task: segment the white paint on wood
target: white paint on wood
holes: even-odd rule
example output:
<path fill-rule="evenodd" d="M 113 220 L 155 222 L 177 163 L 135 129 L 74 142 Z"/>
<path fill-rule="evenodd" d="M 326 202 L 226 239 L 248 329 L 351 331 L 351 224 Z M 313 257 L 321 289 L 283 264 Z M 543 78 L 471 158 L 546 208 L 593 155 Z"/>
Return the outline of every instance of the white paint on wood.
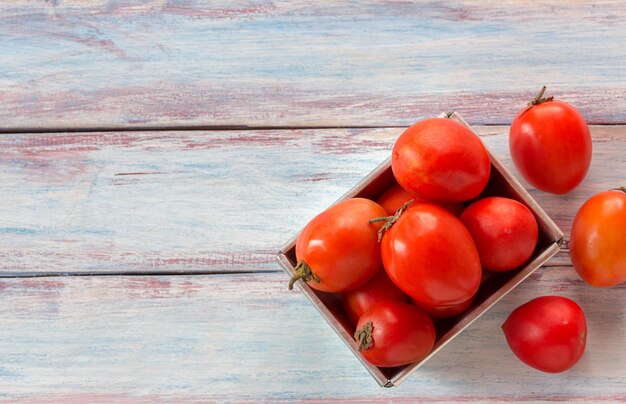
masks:
<path fill-rule="evenodd" d="M 151 127 L 201 125 L 248 125 L 317 126 L 404 125 L 454 107 L 471 123 L 507 124 L 544 83 L 552 94 L 575 105 L 593 123 L 626 123 L 625 21 L 626 3 L 616 0 L 588 2 L 504 2 L 500 1 L 412 2 L 366 1 L 355 7 L 352 2 L 270 1 L 142 1 L 131 4 L 115 1 L 56 1 L 5 1 L 0 7 L 0 129 Z"/>
<path fill-rule="evenodd" d="M 328 206 L 388 156 L 395 138 L 402 132 L 402 128 L 382 129 L 337 129 L 276 131 L 154 132 L 70 134 L 25 134 L 0 136 L 0 229 L 0 272 L 6 274 L 25 273 L 182 272 L 229 272 L 275 270 L 274 257 L 279 247 L 318 213 Z M 593 126 L 592 130 L 594 143 L 593 161 L 587 179 L 570 194 L 563 196 L 547 194 L 527 186 L 533 196 L 568 237 L 573 217 L 579 206 L 592 194 L 623 184 L 626 167 L 623 152 L 626 145 L 626 128 L 619 126 Z M 508 155 L 508 127 L 476 127 L 484 141 L 515 175 L 520 178 Z M 568 264 L 568 256 L 561 254 L 553 264 Z"/>
<path fill-rule="evenodd" d="M 611 289 L 597 289 L 582 283 L 570 267 L 542 268 L 505 298 L 397 389 L 380 389 L 301 293 L 286 290 L 287 276 L 283 273 L 158 277 L 79 277 L 28 279 L 6 279 L 0 281 L 0 315 L 3 319 L 0 335 L 0 397 L 8 400 L 45 398 L 54 401 L 126 398 L 177 401 L 247 400 L 350 399 L 358 402 L 383 398 L 469 401 L 496 398 L 502 400 L 576 399 L 584 401 L 616 401 L 626 398 L 626 352 L 623 348 L 626 332 L 626 297 L 623 286 Z M 517 360 L 509 350 L 499 327 L 511 310 L 530 299 L 544 294 L 557 294 L 575 299 L 586 313 L 589 330 L 587 352 L 576 366 L 566 373 L 549 375 L 533 370 Z"/>

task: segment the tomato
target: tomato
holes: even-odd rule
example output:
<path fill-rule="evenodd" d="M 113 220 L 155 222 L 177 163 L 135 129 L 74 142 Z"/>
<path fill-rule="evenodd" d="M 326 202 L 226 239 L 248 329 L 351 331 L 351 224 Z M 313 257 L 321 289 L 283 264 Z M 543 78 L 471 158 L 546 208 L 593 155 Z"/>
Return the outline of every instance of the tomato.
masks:
<path fill-rule="evenodd" d="M 489 156 L 481 140 L 469 129 L 457 122 L 443 118 L 434 118 L 421 121 L 408 128 L 396 141 L 392 153 L 392 171 L 399 184 L 405 189 L 429 200 L 452 202 L 461 202 L 477 197 L 483 190 L 488 182 L 491 168 Z"/>
<path fill-rule="evenodd" d="M 488 270 L 499 272 L 511 270 L 523 265 L 533 255 L 538 239 L 538 226 L 535 218 L 531 212 L 526 206 L 515 200 L 501 197 L 488 197 L 475 202 L 466 208 L 460 218 L 471 234 L 478 250 L 482 266 Z"/>
<path fill-rule="evenodd" d="M 412 299 L 412 303 L 417 307 L 423 311 L 432 319 L 442 319 L 451 318 L 461 314 L 467 310 L 472 304 L 474 300 L 475 295 L 469 299 L 464 302 L 458 304 L 437 306 L 432 306 L 421 304 Z"/>
<path fill-rule="evenodd" d="M 386 210 L 388 215 L 393 215 L 402 205 L 411 200 L 415 202 L 427 202 L 434 203 L 442 207 L 458 217 L 465 207 L 461 203 L 443 202 L 437 202 L 422 198 L 415 194 L 405 190 L 398 184 L 394 184 L 377 199 L 377 202 Z"/>
<path fill-rule="evenodd" d="M 405 365 L 419 361 L 430 353 L 434 345 L 436 335 L 434 326 L 432 321 L 427 315 L 417 308 L 407 303 L 389 300 L 378 303 L 365 312 L 359 320 L 355 334 L 357 348 L 366 360 L 379 367 L 392 367 Z"/>
<path fill-rule="evenodd" d="M 356 325 L 361 315 L 368 309 L 376 303 L 386 300 L 392 300 L 408 302 L 409 298 L 391 281 L 384 270 L 380 270 L 372 279 L 360 287 L 351 291 L 345 292 L 342 297 L 342 302 L 345 312 L 352 323 Z"/>
<path fill-rule="evenodd" d="M 582 279 L 593 286 L 606 287 L 614 286 L 626 281 L 626 188 L 622 187 L 621 190 L 602 192 L 595 195 L 585 202 L 576 214 L 571 231 L 570 244 L 570 255 L 575 269 Z"/>
<path fill-rule="evenodd" d="M 392 227 L 383 235 L 381 246 L 383 265 L 388 275 L 395 284 L 412 298 L 421 304 L 432 306 L 443 306 L 459 304 L 466 301 L 476 293 L 480 283 L 482 272 L 478 253 L 470 234 L 459 219 L 441 207 L 431 204 L 411 204 Z"/>
<path fill-rule="evenodd" d="M 557 194 L 564 194 L 570 191 L 583 181 L 590 165 L 592 154 L 592 143 L 589 129 L 584 119 L 574 107 L 562 101 L 541 98 L 546 88 L 531 102 L 531 106 L 526 108 L 515 117 L 510 128 L 509 145 L 511 156 L 515 165 L 524 178 L 532 185 L 540 190 Z"/>
<path fill-rule="evenodd" d="M 381 267 L 381 255 L 377 232 L 381 226 L 381 223 L 368 224 L 369 219 L 386 215 L 385 210 L 375 202 L 362 198 L 353 198 L 341 202 L 329 208 L 311 220 L 302 231 L 296 243 L 297 272 L 289 283 L 290 290 L 296 280 L 303 279 L 314 289 L 327 292 L 342 292 L 359 287 L 369 280 Z"/>
<path fill-rule="evenodd" d="M 564 371 L 575 365 L 584 353 L 587 337 L 587 327 L 584 313 L 578 304 L 568 298 L 557 296 L 543 296 L 530 301 L 515 309 L 504 323 L 502 327 L 508 343 L 514 354 L 527 365 L 545 372 L 556 373 Z"/>

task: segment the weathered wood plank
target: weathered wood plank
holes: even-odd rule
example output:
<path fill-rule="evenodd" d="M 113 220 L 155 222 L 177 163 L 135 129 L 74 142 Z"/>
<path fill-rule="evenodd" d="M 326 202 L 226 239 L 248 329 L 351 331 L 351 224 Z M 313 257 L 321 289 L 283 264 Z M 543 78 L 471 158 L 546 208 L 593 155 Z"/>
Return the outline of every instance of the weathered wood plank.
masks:
<path fill-rule="evenodd" d="M 626 351 L 623 346 L 626 329 L 626 288 L 596 289 L 581 283 L 570 266 L 540 269 L 397 389 L 381 389 L 335 335 L 300 292 L 286 290 L 286 275 L 279 273 L 200 276 L 140 277 L 72 277 L 0 280 L 0 341 L 0 398 L 10 401 L 45 398 L 50 401 L 100 401 L 148 399 L 162 401 L 216 400 L 287 401 L 298 399 L 342 399 L 357 402 L 386 398 L 461 401 L 476 401 L 496 398 L 503 401 L 548 399 L 613 401 L 626 399 Z M 527 367 L 517 360 L 509 350 L 499 327 L 510 311 L 523 302 L 543 294 L 556 294 L 575 298 L 587 315 L 589 333 L 587 352 L 578 365 L 564 374 L 547 375 Z"/>
<path fill-rule="evenodd" d="M 411 2 L 367 1 L 356 6 L 351 2 L 322 3 L 306 1 L 138 1 L 131 5 L 112 0 L 90 1 L 18 1 L 0 3 L 0 129 L 17 131 L 36 128 L 99 128 L 207 125 L 333 126 L 405 126 L 417 119 L 456 107 L 470 123 L 508 124 L 520 107 L 545 83 L 555 95 L 575 104 L 589 121 L 597 123 L 626 123 L 625 21 L 626 3 L 618 0 L 587 2 L 536 2 L 464 1 L 453 4 L 429 1 Z"/>
<path fill-rule="evenodd" d="M 277 249 L 311 218 L 329 205 L 386 158 L 401 128 L 355 129 L 193 132 L 195 131 L 118 133 L 1 135 L 0 142 L 0 274 L 57 273 L 210 272 L 267 271 L 278 270 L 273 260 Z M 569 195 L 558 196 L 528 189 L 567 235 L 576 210 L 589 195 L 622 184 L 626 171 L 626 126 L 594 126 L 594 155 L 591 169 L 584 183 Z M 487 145 L 516 173 L 508 154 L 507 127 L 476 127 Z M 569 263 L 566 253 L 560 255 L 553 264 Z"/>
<path fill-rule="evenodd" d="M 3 273 L 46 272 L 158 272 L 275 270 L 274 257 L 279 247 L 313 215 L 328 205 L 386 157 L 390 141 L 398 129 L 386 130 L 367 130 L 206 132 L 110 133 L 52 135 L 6 135 L 0 136 L 0 237 L 0 266 Z"/>

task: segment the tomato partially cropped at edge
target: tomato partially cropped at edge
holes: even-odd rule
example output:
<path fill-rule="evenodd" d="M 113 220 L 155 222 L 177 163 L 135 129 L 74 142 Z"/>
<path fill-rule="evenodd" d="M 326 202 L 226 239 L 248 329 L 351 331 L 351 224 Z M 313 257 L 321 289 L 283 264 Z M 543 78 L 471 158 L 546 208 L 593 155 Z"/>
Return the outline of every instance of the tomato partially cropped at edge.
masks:
<path fill-rule="evenodd" d="M 353 198 L 341 202 L 329 208 L 311 220 L 302 231 L 296 243 L 296 257 L 298 261 L 298 273 L 312 288 L 327 292 L 341 292 L 359 287 L 375 275 L 382 265 L 377 233 L 382 224 L 367 222 L 372 218 L 386 216 L 385 210 L 375 202 L 362 198 Z M 296 278 L 294 277 L 290 283 L 290 289 Z"/>
<path fill-rule="evenodd" d="M 358 348 L 364 358 L 374 365 L 381 367 L 392 367 L 405 365 L 419 361 L 431 352 L 436 338 L 435 328 L 431 319 L 419 309 L 407 303 L 395 301 L 384 301 L 375 305 L 363 314 L 358 322 L 355 337 Z"/>
<path fill-rule="evenodd" d="M 462 212 L 464 208 L 463 204 L 451 202 L 440 202 L 428 200 L 406 190 L 398 184 L 394 184 L 379 197 L 376 202 L 378 203 L 387 211 L 388 215 L 392 215 L 408 201 L 412 200 L 416 203 L 420 202 L 425 203 L 433 203 L 442 207 L 458 217 Z"/>
<path fill-rule="evenodd" d="M 585 350 L 587 337 L 587 327 L 584 313 L 578 304 L 568 298 L 557 296 L 544 296 L 532 300 L 520 306 L 513 311 L 502 326 L 505 335 L 510 348 L 517 357 L 529 366 L 545 372 L 556 373 L 564 371 L 575 365 L 582 356 Z"/>
<path fill-rule="evenodd" d="M 576 109 L 563 101 L 553 100 L 540 101 L 536 99 L 537 104 L 526 108 L 517 115 L 510 126 L 509 144 L 511 157 L 515 165 L 524 178 L 533 186 L 543 191 L 558 194 L 564 194 L 570 191 L 583 181 L 590 165 L 592 156 L 592 143 L 589 129 L 584 119 Z"/>
<path fill-rule="evenodd" d="M 489 179 L 491 167 L 489 156 L 480 138 L 469 129 L 458 122 L 443 118 L 433 118 L 421 121 L 408 128 L 395 142 L 392 154 L 392 171 L 399 184 L 405 189 L 429 200 L 449 202 L 462 202 L 478 196 L 484 189 Z"/>
<path fill-rule="evenodd" d="M 342 303 L 345 313 L 353 324 L 356 325 L 361 315 L 371 307 L 376 304 L 382 301 L 389 300 L 408 302 L 409 298 L 391 281 L 384 270 L 379 270 L 378 273 L 363 285 L 350 291 L 345 292 L 342 296 Z"/>
<path fill-rule="evenodd" d="M 595 195 L 585 202 L 576 214 L 571 231 L 570 244 L 570 255 L 575 269 L 582 279 L 593 286 L 604 287 L 614 286 L 626 281 L 626 187 L 623 191 L 617 190 L 602 192 Z"/>
<path fill-rule="evenodd" d="M 444 306 L 460 304 L 471 298 L 478 289 L 482 275 L 482 270 L 478 253 L 471 235 L 459 219 L 441 207 L 431 204 L 411 204 L 392 227 L 384 234 L 381 244 L 383 264 L 388 275 L 396 285 L 417 302 L 430 306 Z"/>

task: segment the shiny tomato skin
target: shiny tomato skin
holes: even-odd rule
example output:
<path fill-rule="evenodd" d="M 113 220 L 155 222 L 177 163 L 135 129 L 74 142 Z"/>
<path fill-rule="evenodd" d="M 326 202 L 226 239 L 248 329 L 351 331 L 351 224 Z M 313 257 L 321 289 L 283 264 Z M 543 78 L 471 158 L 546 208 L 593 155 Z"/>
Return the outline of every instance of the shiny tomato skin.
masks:
<path fill-rule="evenodd" d="M 458 218 L 438 205 L 423 204 L 411 204 L 394 225 L 384 234 L 381 244 L 382 255 L 384 268 L 393 282 L 413 299 L 422 304 L 433 306 L 445 306 L 463 303 L 475 294 L 479 286 L 482 274 L 478 252 L 469 232 Z"/>
<path fill-rule="evenodd" d="M 382 223 L 368 224 L 369 219 L 386 215 L 384 209 L 374 202 L 363 198 L 354 198 L 343 201 L 332 206 L 311 220 L 302 231 L 296 243 L 296 258 L 305 262 L 319 279 L 319 283 L 312 280 L 307 282 L 312 288 L 327 292 L 341 292 L 357 288 L 365 283 L 376 274 L 382 264 L 377 232 Z"/>
<path fill-rule="evenodd" d="M 421 121 L 408 128 L 395 142 L 392 153 L 392 171 L 399 184 L 405 189 L 429 200 L 449 202 L 462 202 L 478 196 L 484 189 L 489 179 L 491 167 L 489 156 L 480 138 L 467 128 L 459 123 L 446 118 L 433 118 Z"/>
<path fill-rule="evenodd" d="M 378 198 L 376 202 L 378 203 L 386 210 L 388 215 L 393 215 L 402 205 L 411 200 L 417 203 L 419 202 L 426 203 L 433 203 L 442 207 L 458 217 L 465 207 L 461 203 L 447 202 L 441 202 L 431 201 L 421 197 L 404 189 L 398 184 L 394 184 Z"/>
<path fill-rule="evenodd" d="M 433 320 L 438 319 L 442 319 L 451 318 L 459 315 L 466 311 L 472 304 L 474 300 L 475 295 L 469 299 L 464 302 L 458 304 L 438 306 L 432 306 L 421 304 L 412 299 L 412 303 L 417 307 L 423 311 Z"/>
<path fill-rule="evenodd" d="M 366 283 L 360 287 L 344 293 L 342 296 L 342 303 L 346 314 L 352 323 L 356 325 L 361 315 L 375 304 L 385 300 L 392 300 L 406 302 L 410 301 L 408 296 L 401 291 L 389 278 L 384 270 L 379 270 L 377 274 Z"/>
<path fill-rule="evenodd" d="M 577 212 L 572 227 L 570 241 L 570 255 L 575 269 L 582 279 L 593 286 L 604 287 L 609 287 L 617 285 L 626 281 L 626 193 L 618 190 L 602 192 L 591 197 Z"/>
<path fill-rule="evenodd" d="M 532 212 L 524 205 L 512 199 L 501 197 L 488 197 L 474 202 L 465 209 L 460 219 L 469 231 L 473 238 L 477 247 L 483 268 L 495 272 L 501 272 L 511 270 L 519 267 L 526 262 L 532 255 L 538 242 L 538 224 Z"/>
<path fill-rule="evenodd" d="M 583 181 L 590 165 L 592 156 L 592 142 L 589 129 L 584 119 L 574 107 L 562 101 L 552 100 L 526 108 L 517 115 L 510 128 L 509 145 L 511 156 L 515 165 L 524 178 L 533 186 L 543 191 L 558 194 L 564 194 L 572 190 Z"/>
<path fill-rule="evenodd" d="M 357 325 L 357 330 L 362 328 L 367 322 L 371 321 L 373 329 L 372 336 L 372 345 L 368 348 L 361 349 L 362 356 L 368 361 L 376 366 L 383 367 L 392 367 L 405 365 L 419 361 L 430 353 L 434 345 L 436 334 L 432 320 L 422 311 L 406 302 L 388 301 L 378 303 L 365 312 L 361 317 Z"/>
<path fill-rule="evenodd" d="M 534 368 L 545 372 L 554 373 L 562 372 L 574 366 L 582 356 L 585 350 L 587 337 L 587 327 L 584 313 L 578 304 L 568 298 L 557 296 L 543 296 L 530 301 L 522 305 L 513 311 L 502 326 L 507 341 L 514 354 L 524 363 Z"/>

